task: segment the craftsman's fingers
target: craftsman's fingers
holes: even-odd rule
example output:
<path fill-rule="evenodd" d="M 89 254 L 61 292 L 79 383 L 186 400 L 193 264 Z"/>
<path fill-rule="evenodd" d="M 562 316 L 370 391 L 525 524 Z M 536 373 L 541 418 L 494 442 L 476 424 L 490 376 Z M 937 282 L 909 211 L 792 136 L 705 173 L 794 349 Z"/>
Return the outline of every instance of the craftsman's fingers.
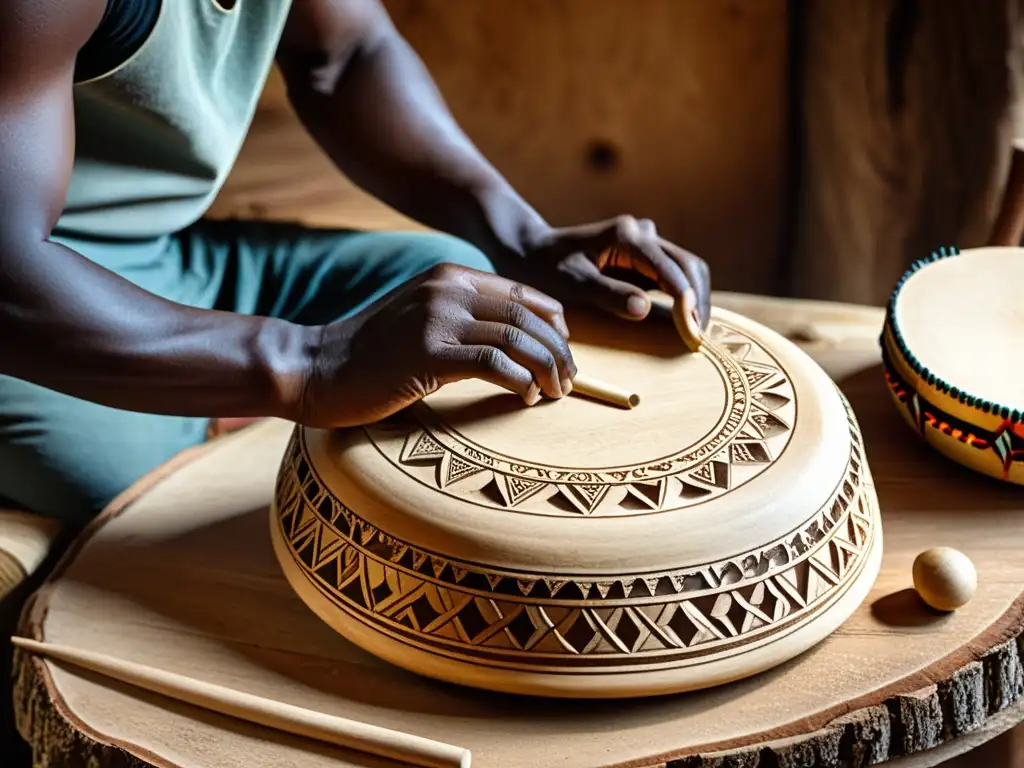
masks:
<path fill-rule="evenodd" d="M 605 222 L 557 230 L 551 243 L 545 246 L 545 251 L 551 255 L 564 257 L 576 252 L 585 253 L 600 270 L 615 268 L 636 272 L 651 280 L 672 297 L 675 302 L 686 315 L 694 315 L 688 322 L 700 328 L 695 314 L 698 304 L 697 296 L 681 263 L 662 248 L 655 224 L 649 220 L 624 215 Z M 638 286 L 629 290 L 620 284 L 615 287 L 623 300 L 614 311 L 622 317 L 638 320 L 646 317 L 650 307 L 650 301 Z"/>
<path fill-rule="evenodd" d="M 711 279 L 710 268 L 706 261 L 692 253 L 664 239 L 658 239 L 662 249 L 680 265 L 696 295 L 698 315 L 698 325 L 702 330 L 706 329 L 711 314 Z"/>
<path fill-rule="evenodd" d="M 627 247 L 616 245 L 604 252 L 597 262 L 599 268 L 606 269 L 610 267 L 631 270 L 651 279 L 664 291 L 672 297 L 674 305 L 673 313 L 678 325 L 682 324 L 680 332 L 691 337 L 699 334 L 700 325 L 697 296 L 681 263 L 664 249 L 659 238 L 645 236 Z M 647 316 L 646 310 L 642 315 L 626 314 L 634 319 L 641 319 Z"/>
<path fill-rule="evenodd" d="M 574 377 L 576 369 L 567 339 L 550 324 L 523 304 L 505 299 L 489 297 L 484 295 L 477 298 L 469 309 L 475 319 L 481 322 L 502 324 L 508 328 L 506 342 L 511 344 L 521 340 L 522 336 L 530 337 L 547 350 L 555 364 L 559 382 Z"/>
<path fill-rule="evenodd" d="M 580 297 L 588 303 L 612 314 L 631 320 L 640 320 L 647 316 L 651 308 L 651 299 L 647 292 L 632 283 L 618 279 L 602 273 L 600 268 L 580 253 L 577 258 L 570 257 L 573 261 L 571 274 L 576 282 L 573 289 Z"/>
<path fill-rule="evenodd" d="M 617 246 L 612 250 L 618 257 L 618 263 L 624 267 L 629 266 L 635 271 L 655 281 L 661 289 L 667 293 L 676 301 L 692 304 L 696 308 L 696 296 L 681 265 L 661 247 L 658 237 L 643 239 L 629 246 L 628 250 L 622 246 Z"/>
<path fill-rule="evenodd" d="M 594 257 L 601 252 L 616 245 L 623 245 L 635 243 L 642 238 L 655 236 L 653 223 L 646 220 L 639 220 L 632 216 L 622 215 L 605 221 L 553 230 L 544 242 L 539 244 L 539 250 L 552 257 L 561 258 L 577 252 L 582 252 Z"/>
<path fill-rule="evenodd" d="M 528 369 L 511 358 L 502 350 L 494 346 L 486 345 L 466 345 L 454 344 L 447 347 L 437 358 L 436 363 L 438 369 L 436 374 L 441 384 L 472 378 L 483 379 L 520 396 L 528 406 L 534 405 L 541 400 L 541 389 Z"/>
<path fill-rule="evenodd" d="M 552 326 L 565 338 L 569 338 L 569 331 L 564 313 L 564 308 L 560 302 L 544 293 L 529 286 L 490 273 L 464 268 L 460 272 L 459 277 L 481 295 L 504 301 L 510 301 L 520 304 Z"/>
<path fill-rule="evenodd" d="M 460 335 L 462 344 L 472 346 L 487 346 L 499 349 L 514 362 L 528 370 L 543 393 L 556 400 L 571 391 L 571 382 L 567 372 L 559 365 L 550 349 L 528 333 L 514 326 L 498 322 L 482 322 L 476 321 L 465 328 Z"/>

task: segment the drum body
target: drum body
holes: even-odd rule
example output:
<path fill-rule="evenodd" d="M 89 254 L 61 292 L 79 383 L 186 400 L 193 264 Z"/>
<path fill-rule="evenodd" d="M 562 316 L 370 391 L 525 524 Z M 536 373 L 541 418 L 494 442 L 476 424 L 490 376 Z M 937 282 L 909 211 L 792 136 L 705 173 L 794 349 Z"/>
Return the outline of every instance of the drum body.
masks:
<path fill-rule="evenodd" d="M 989 247 L 959 251 L 955 248 L 943 249 L 914 264 L 899 282 L 890 299 L 880 341 L 886 379 L 893 402 L 906 423 L 934 449 L 959 464 L 999 480 L 1024 485 L 1024 285 L 1024 248 Z"/>
<path fill-rule="evenodd" d="M 368 427 L 333 431 L 296 428 L 281 466 L 270 523 L 276 555 L 293 589 L 310 608 L 341 635 L 378 657 L 425 676 L 490 690 L 557 697 L 610 698 L 665 694 L 722 684 L 769 669 L 805 651 L 835 630 L 866 597 L 881 564 L 882 534 L 877 501 L 856 418 L 838 388 L 817 365 L 791 342 L 742 316 L 716 309 L 701 353 L 687 353 L 670 327 L 572 320 L 574 356 L 580 371 L 639 392 L 641 405 L 626 411 L 574 396 L 529 408 L 494 386 L 475 380 L 448 385 L 392 419 Z"/>

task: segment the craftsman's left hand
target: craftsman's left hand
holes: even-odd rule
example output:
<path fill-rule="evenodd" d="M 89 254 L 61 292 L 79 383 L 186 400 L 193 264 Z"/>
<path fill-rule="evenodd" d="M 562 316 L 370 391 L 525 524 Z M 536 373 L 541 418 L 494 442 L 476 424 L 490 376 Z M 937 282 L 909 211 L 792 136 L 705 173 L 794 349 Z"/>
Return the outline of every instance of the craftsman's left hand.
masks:
<path fill-rule="evenodd" d="M 621 216 L 611 220 L 588 225 L 548 230 L 526 244 L 522 280 L 566 303 L 583 303 L 598 307 L 628 320 L 643 320 L 651 309 L 650 297 L 644 289 L 630 280 L 630 274 L 651 282 L 673 298 L 676 317 L 687 324 L 692 337 L 706 329 L 710 314 L 710 270 L 705 260 L 659 237 L 654 224 L 648 220 L 638 220 L 630 216 Z M 613 268 L 625 279 L 618 279 L 605 273 Z"/>

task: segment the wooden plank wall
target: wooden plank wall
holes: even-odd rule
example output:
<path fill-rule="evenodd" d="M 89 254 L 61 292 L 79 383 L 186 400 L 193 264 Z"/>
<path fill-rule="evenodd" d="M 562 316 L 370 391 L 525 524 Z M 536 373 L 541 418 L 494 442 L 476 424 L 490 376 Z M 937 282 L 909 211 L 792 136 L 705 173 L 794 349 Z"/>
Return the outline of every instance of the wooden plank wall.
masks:
<path fill-rule="evenodd" d="M 853 2 L 806 0 L 802 49 L 804 75 L 798 87 L 803 138 L 801 192 L 794 205 L 799 218 L 790 289 L 797 295 L 857 302 L 883 303 L 908 264 L 944 244 L 968 248 L 987 243 L 1005 186 L 1014 139 L 1022 135 L 1022 75 L 1024 71 L 1024 0 L 941 0 L 860 0 Z"/>
<path fill-rule="evenodd" d="M 1013 137 L 1021 137 L 1021 75 L 1024 71 L 1024 0 L 923 2 L 908 0 L 385 0 L 398 26 L 422 56 L 462 125 L 515 186 L 555 224 L 582 223 L 625 212 L 654 219 L 664 235 L 708 259 L 715 288 L 881 305 L 907 265 L 940 245 L 976 246 L 985 242 L 1000 200 Z M 341 179 L 297 127 L 275 77 L 238 166 L 213 213 L 268 217 L 375 228 L 413 225 L 362 195 Z"/>
<path fill-rule="evenodd" d="M 786 69 L 787 25 L 785 0 L 386 0 L 395 22 L 431 70 L 454 114 L 481 149 L 539 211 L 557 225 L 588 222 L 621 213 L 652 218 L 665 236 L 703 256 L 712 264 L 716 288 L 774 293 L 781 281 L 780 252 L 786 204 Z M 302 219 L 321 224 L 369 227 L 411 226 L 343 181 L 299 129 L 287 107 L 278 77 L 269 83 L 262 108 L 238 165 L 214 208 L 214 214 Z"/>

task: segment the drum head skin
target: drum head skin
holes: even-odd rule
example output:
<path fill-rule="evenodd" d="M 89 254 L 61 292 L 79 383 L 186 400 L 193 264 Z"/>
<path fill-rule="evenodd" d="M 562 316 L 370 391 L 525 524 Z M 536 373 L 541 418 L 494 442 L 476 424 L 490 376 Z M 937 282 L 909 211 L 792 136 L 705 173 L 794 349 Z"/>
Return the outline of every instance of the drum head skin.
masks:
<path fill-rule="evenodd" d="M 856 419 L 837 387 L 809 357 L 781 336 L 733 312 L 715 310 L 702 352 L 688 353 L 670 327 L 571 317 L 573 354 L 581 372 L 639 393 L 641 405 L 629 411 L 575 396 L 526 408 L 518 398 L 480 380 L 449 385 L 392 419 L 364 428 L 333 431 L 296 428 L 281 468 L 270 522 L 276 554 L 293 589 L 333 629 L 370 652 L 414 672 L 460 684 L 513 693 L 566 697 L 627 697 L 670 693 L 721 684 L 766 670 L 804 651 L 836 629 L 867 595 L 879 568 L 882 540 L 877 502 Z"/>
<path fill-rule="evenodd" d="M 929 444 L 949 458 L 972 469 L 1001 480 L 1024 485 L 1024 426 L 1021 422 L 1024 405 L 1024 248 L 989 247 L 959 251 L 954 248 L 941 250 L 914 264 L 899 282 L 891 298 L 881 341 L 887 380 L 896 406 L 909 425 Z"/>

